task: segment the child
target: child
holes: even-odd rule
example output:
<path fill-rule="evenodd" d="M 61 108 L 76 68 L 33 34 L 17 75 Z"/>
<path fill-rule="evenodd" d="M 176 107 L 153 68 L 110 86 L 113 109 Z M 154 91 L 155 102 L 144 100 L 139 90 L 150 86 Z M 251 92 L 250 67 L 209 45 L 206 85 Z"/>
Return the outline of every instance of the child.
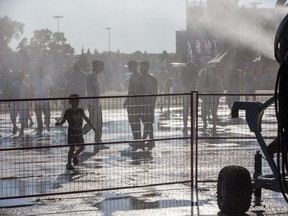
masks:
<path fill-rule="evenodd" d="M 68 144 L 71 144 L 68 154 L 68 162 L 66 166 L 67 170 L 73 170 L 74 168 L 71 164 L 71 160 L 73 159 L 74 166 L 78 164 L 78 160 L 77 155 L 79 155 L 85 148 L 85 146 L 80 144 L 84 144 L 84 140 L 82 132 L 83 119 L 92 127 L 95 132 L 95 128 L 91 123 L 88 118 L 85 114 L 83 109 L 78 107 L 79 105 L 79 98 L 78 100 L 79 95 L 77 94 L 74 94 L 70 95 L 69 103 L 72 107 L 66 110 L 62 119 L 60 122 L 56 122 L 55 125 L 58 126 L 64 124 L 67 119 L 68 123 Z M 79 147 L 77 151 L 75 151 L 75 145 L 73 144 L 79 144 L 78 147 Z"/>

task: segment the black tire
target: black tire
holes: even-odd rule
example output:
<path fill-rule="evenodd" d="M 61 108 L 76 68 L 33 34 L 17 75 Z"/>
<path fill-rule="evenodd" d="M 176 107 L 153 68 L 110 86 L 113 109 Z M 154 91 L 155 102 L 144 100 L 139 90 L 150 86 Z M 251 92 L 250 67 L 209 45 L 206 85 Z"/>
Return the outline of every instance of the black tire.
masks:
<path fill-rule="evenodd" d="M 253 192 L 252 186 L 251 179 L 249 171 L 245 168 L 240 166 L 236 166 L 228 166 L 223 168 L 220 172 L 218 176 L 217 193 L 217 200 L 218 206 L 222 213 L 230 215 L 242 215 L 249 210 L 251 204 L 252 190 Z"/>

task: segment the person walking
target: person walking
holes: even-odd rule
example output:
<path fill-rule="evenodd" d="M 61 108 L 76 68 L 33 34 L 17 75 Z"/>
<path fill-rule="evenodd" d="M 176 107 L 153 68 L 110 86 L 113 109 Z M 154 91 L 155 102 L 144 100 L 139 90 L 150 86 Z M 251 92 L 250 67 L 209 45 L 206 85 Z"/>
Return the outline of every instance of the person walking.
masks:
<path fill-rule="evenodd" d="M 253 102 L 257 101 L 256 100 L 256 96 L 257 82 L 255 75 L 254 76 L 252 68 L 248 67 L 246 67 L 246 69 L 244 73 L 244 85 L 245 83 L 244 93 L 249 95 L 246 95 L 245 97 L 245 101 L 249 101 L 250 97 L 251 97 Z"/>
<path fill-rule="evenodd" d="M 13 125 L 12 134 L 16 134 L 19 129 L 17 126 L 16 120 L 19 115 L 20 124 L 21 124 L 19 135 L 22 136 L 24 135 L 24 129 L 29 127 L 28 126 L 29 108 L 29 102 L 27 101 L 12 101 L 10 104 L 10 118 Z M 26 75 L 22 72 L 21 72 L 17 74 L 17 79 L 19 80 L 11 85 L 10 86 L 8 92 L 10 100 L 11 99 L 25 99 L 29 98 L 30 94 L 30 89 L 29 85 L 24 82 L 25 76 Z"/>
<path fill-rule="evenodd" d="M 191 93 L 191 91 L 196 91 L 198 90 L 198 86 L 199 74 L 196 65 L 191 61 L 186 64 L 186 67 L 183 68 L 181 75 L 181 81 L 184 94 L 185 93 Z M 187 135 L 187 128 L 188 120 L 190 105 L 190 95 L 184 95 L 183 98 L 183 128 L 182 132 L 186 135 Z M 193 127 L 195 123 L 196 114 L 197 113 L 193 112 Z M 196 105 L 196 99 L 194 96 L 195 100 L 195 101 L 192 102 Z"/>
<path fill-rule="evenodd" d="M 44 68 L 40 66 L 35 69 L 36 74 L 34 78 L 33 77 L 31 86 L 32 90 L 32 97 L 37 98 L 46 99 L 53 95 L 53 84 L 52 79 L 48 76 L 44 74 Z M 35 111 L 37 122 L 37 135 L 41 135 L 43 131 L 43 127 L 42 112 L 44 115 L 44 119 L 45 117 L 44 123 L 48 132 L 50 131 L 50 124 L 51 110 L 49 100 L 36 100 L 35 103 Z"/>
<path fill-rule="evenodd" d="M 77 94 L 74 94 L 70 95 L 69 103 L 72 107 L 65 111 L 64 115 L 61 121 L 55 123 L 55 126 L 59 126 L 64 124 L 67 120 L 69 126 L 68 127 L 68 143 L 70 146 L 68 153 L 68 162 L 66 166 L 66 169 L 70 170 L 74 170 L 74 168 L 71 163 L 73 158 L 73 163 L 74 165 L 78 165 L 79 161 L 77 156 L 85 149 L 84 140 L 82 132 L 83 119 L 89 124 L 92 129 L 96 132 L 96 130 L 86 115 L 83 109 L 78 107 L 79 105 L 79 95 Z M 75 152 L 75 147 L 79 147 L 78 148 Z"/>
<path fill-rule="evenodd" d="M 232 68 L 231 66 L 229 73 L 224 79 L 226 84 L 227 94 L 226 98 L 226 102 L 230 110 L 232 110 L 233 103 L 236 101 L 240 101 L 240 94 L 243 87 L 243 80 L 242 73 L 241 69 L 237 69 L 237 67 L 233 66 Z M 233 95 L 234 94 L 236 95 Z"/>
<path fill-rule="evenodd" d="M 164 87 L 164 92 L 162 93 L 167 94 L 171 94 L 172 92 L 173 84 L 173 80 L 171 76 L 170 77 L 169 76 L 165 82 Z M 166 96 L 164 99 L 164 103 L 166 107 L 167 105 L 167 114 L 169 120 L 170 118 L 170 108 L 171 100 L 171 96 Z"/>
<path fill-rule="evenodd" d="M 80 60 L 76 60 L 74 63 L 73 71 L 68 74 L 67 76 L 66 83 L 64 91 L 64 96 L 67 97 L 72 94 L 78 94 L 80 98 L 81 97 L 85 97 L 86 95 L 86 90 L 87 74 L 81 70 L 81 64 L 82 64 Z"/>
<path fill-rule="evenodd" d="M 141 135 L 141 116 L 140 112 L 141 106 L 141 99 L 143 99 L 144 98 L 136 97 L 127 97 L 124 103 L 124 107 L 127 108 L 128 118 L 129 123 L 132 131 L 133 137 L 134 140 L 138 140 L 142 138 Z M 128 69 L 132 74 L 130 77 L 128 87 L 128 96 L 134 95 L 138 95 L 144 93 L 144 88 L 143 88 L 141 76 L 137 69 L 138 65 L 137 61 L 131 60 L 128 63 Z M 141 143 L 134 142 L 129 144 L 136 151 L 138 147 L 141 147 Z"/>
<path fill-rule="evenodd" d="M 201 93 L 212 94 L 222 94 L 224 90 L 224 88 L 223 83 L 221 79 L 218 75 L 218 70 L 214 67 L 209 67 L 206 69 L 202 69 L 201 74 L 203 75 L 203 79 L 201 81 L 199 90 Z M 209 118 L 210 114 L 212 114 L 212 132 L 215 136 L 216 132 L 216 126 L 218 118 L 217 113 L 219 105 L 220 99 L 220 95 L 213 95 L 212 97 L 208 97 L 204 95 L 202 98 L 201 111 L 201 115 L 203 123 L 203 128 L 204 132 L 206 132 L 207 126 L 207 121 Z"/>
<path fill-rule="evenodd" d="M 155 142 L 153 141 L 154 137 L 153 127 L 155 110 L 156 96 L 145 96 L 142 101 L 141 112 L 141 120 L 144 126 L 143 133 L 143 139 L 147 139 L 149 137 L 148 145 L 148 149 L 150 149 L 150 150 L 155 147 Z M 158 92 L 158 82 L 156 78 L 150 74 L 149 73 L 149 69 L 150 65 L 148 61 L 144 61 L 140 63 L 140 68 L 141 78 L 143 85 L 143 94 L 151 95 L 152 94 L 157 94 Z"/>
<path fill-rule="evenodd" d="M 101 103 L 99 98 L 92 99 L 91 98 L 87 104 L 87 106 L 89 114 L 89 119 L 95 127 L 96 128 L 95 141 L 96 145 L 95 145 L 93 150 L 98 151 L 102 149 L 107 149 L 110 147 L 99 143 L 102 143 L 102 132 L 103 120 Z M 90 97 L 99 97 L 100 95 L 100 83 L 99 76 L 104 70 L 104 62 L 100 60 L 94 60 L 92 63 L 92 70 L 89 74 L 88 73 L 86 87 L 87 85 L 87 96 Z M 85 124 L 83 128 L 83 134 L 87 134 L 91 129 L 90 125 L 89 124 Z"/>

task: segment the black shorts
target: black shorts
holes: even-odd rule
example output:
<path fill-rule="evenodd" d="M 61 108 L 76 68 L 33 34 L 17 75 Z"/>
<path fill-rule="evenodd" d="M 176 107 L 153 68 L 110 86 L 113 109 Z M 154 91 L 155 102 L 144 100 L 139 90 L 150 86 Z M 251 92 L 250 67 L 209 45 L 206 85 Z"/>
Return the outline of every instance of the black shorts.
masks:
<path fill-rule="evenodd" d="M 84 139 L 82 133 L 80 134 L 68 134 L 68 144 L 82 144 L 84 143 Z"/>

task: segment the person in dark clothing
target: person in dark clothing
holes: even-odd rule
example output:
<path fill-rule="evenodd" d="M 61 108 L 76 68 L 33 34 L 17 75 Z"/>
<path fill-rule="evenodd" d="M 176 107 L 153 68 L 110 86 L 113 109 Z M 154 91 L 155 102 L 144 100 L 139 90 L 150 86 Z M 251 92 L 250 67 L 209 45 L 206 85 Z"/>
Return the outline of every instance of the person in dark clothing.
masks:
<path fill-rule="evenodd" d="M 83 119 L 87 122 L 94 131 L 96 134 L 96 130 L 86 115 L 83 109 L 78 107 L 79 105 L 79 95 L 77 94 L 73 94 L 71 95 L 70 96 L 69 103 L 72 107 L 65 111 L 64 115 L 61 121 L 55 123 L 55 126 L 59 126 L 64 124 L 67 121 L 69 125 L 68 128 L 68 144 L 71 144 L 70 147 L 68 154 L 68 162 L 66 166 L 67 170 L 74 170 L 74 168 L 71 164 L 71 160 L 73 159 L 74 166 L 78 164 L 78 159 L 77 157 L 85 148 L 84 144 L 83 146 L 84 140 L 82 131 Z M 75 152 L 75 146 L 78 146 L 78 148 Z"/>
<path fill-rule="evenodd" d="M 10 107 L 10 118 L 13 125 L 13 127 L 12 134 L 16 134 L 18 129 L 16 121 L 16 119 L 19 115 L 19 119 L 21 123 L 21 127 L 19 135 L 21 136 L 24 135 L 24 129 L 29 127 L 28 126 L 28 120 L 29 112 L 28 103 L 25 101 L 13 101 L 9 103 Z M 22 72 L 21 71 L 18 75 L 18 81 L 12 84 L 9 89 L 9 98 L 12 99 L 24 99 L 29 98 L 30 94 L 30 87 L 24 82 L 25 76 L 26 75 Z"/>
<path fill-rule="evenodd" d="M 247 67 L 244 73 L 244 82 L 245 86 L 244 91 L 245 94 L 249 94 L 251 95 L 246 95 L 245 98 L 246 101 L 250 101 L 249 100 L 251 96 L 253 102 L 256 101 L 256 87 L 257 85 L 256 78 L 253 73 L 253 70 L 251 68 Z"/>
<path fill-rule="evenodd" d="M 186 64 L 187 66 L 183 68 L 181 75 L 181 83 L 183 88 L 183 92 L 186 93 L 191 93 L 191 91 L 196 91 L 198 90 L 198 86 L 199 74 L 196 65 L 195 66 L 194 62 L 191 61 Z M 182 130 L 185 135 L 187 135 L 187 131 L 188 129 L 187 127 L 188 123 L 188 119 L 190 107 L 190 96 L 188 95 L 184 95 L 183 100 L 183 130 Z M 194 111 L 193 113 L 194 117 L 193 118 L 193 127 L 195 124 L 195 120 L 196 116 Z M 196 104 L 196 100 L 192 103 Z"/>
<path fill-rule="evenodd" d="M 90 99 L 87 105 L 88 110 L 89 114 L 89 118 L 96 128 L 95 141 L 98 144 L 93 147 L 95 151 L 97 151 L 105 149 L 109 149 L 109 146 L 107 146 L 103 144 L 98 143 L 102 143 L 102 134 L 103 120 L 103 116 L 101 102 L 99 98 L 95 98 L 97 99 Z M 90 97 L 100 97 L 100 77 L 99 79 L 100 74 L 104 71 L 104 62 L 100 60 L 95 60 L 92 62 L 93 70 L 88 74 L 87 79 L 87 96 Z M 91 128 L 89 124 L 85 124 L 83 128 L 83 134 L 87 134 L 91 129 Z"/>
<path fill-rule="evenodd" d="M 164 87 L 164 94 L 171 94 L 172 92 L 173 83 L 173 79 L 170 77 L 169 76 L 165 82 Z M 170 112 L 170 103 L 171 97 L 169 96 L 165 98 L 165 105 L 167 105 L 167 113 L 169 116 Z"/>
<path fill-rule="evenodd" d="M 164 66 L 162 66 L 159 73 L 158 72 L 158 76 L 155 78 L 158 80 L 159 92 L 160 94 L 164 93 L 165 95 L 165 90 L 167 90 L 166 86 L 165 85 L 168 78 L 169 80 L 170 75 L 168 71 L 167 70 L 166 71 Z M 160 109 L 160 111 L 162 111 L 166 104 L 166 99 L 168 98 L 164 97 L 160 97 L 159 99 L 160 99 L 159 103 Z"/>
<path fill-rule="evenodd" d="M 128 116 L 128 120 L 132 131 L 133 137 L 134 140 L 138 140 L 142 138 L 141 135 L 141 117 L 140 113 L 141 103 L 140 103 L 142 98 L 138 97 L 127 97 L 124 103 L 124 107 L 127 108 Z M 131 60 L 128 63 L 128 69 L 132 74 L 129 80 L 128 93 L 128 95 L 138 95 L 144 92 L 143 85 L 142 86 L 141 76 L 137 69 L 138 65 L 137 61 Z M 130 146 L 136 148 L 141 144 L 138 143 L 130 143 Z"/>
<path fill-rule="evenodd" d="M 203 79 L 200 84 L 199 90 L 201 93 L 212 94 L 222 94 L 224 90 L 223 82 L 222 81 L 217 74 L 218 72 L 216 68 L 214 67 L 210 67 L 202 70 L 201 73 L 203 75 Z M 212 97 L 203 96 L 202 98 L 201 111 L 201 115 L 203 123 L 203 128 L 205 132 L 207 128 L 207 120 L 209 119 L 210 113 L 212 116 L 212 120 L 213 126 L 212 131 L 214 135 L 216 132 L 216 125 L 218 117 L 217 114 L 220 99 L 220 95 L 216 95 L 211 98 Z"/>
<path fill-rule="evenodd" d="M 141 120 L 144 125 L 143 138 L 144 139 L 148 139 L 146 138 L 153 139 L 148 142 L 148 148 L 151 149 L 155 146 L 153 129 L 154 117 L 155 110 L 156 96 L 144 96 L 142 102 L 143 102 L 143 106 L 141 108 Z M 157 94 L 158 92 L 158 82 L 156 78 L 150 74 L 148 73 L 150 65 L 148 61 L 144 61 L 140 63 L 140 68 L 141 78 L 143 85 L 143 94 L 151 95 L 152 94 Z"/>
<path fill-rule="evenodd" d="M 240 95 L 228 95 L 231 94 L 240 94 L 242 89 L 243 81 L 241 75 L 242 71 L 241 70 L 236 68 L 237 67 L 231 67 L 230 70 L 229 74 L 227 75 L 225 79 L 227 87 L 226 85 L 227 92 L 226 101 L 226 102 L 229 108 L 232 109 L 233 103 L 236 101 L 240 101 Z"/>

